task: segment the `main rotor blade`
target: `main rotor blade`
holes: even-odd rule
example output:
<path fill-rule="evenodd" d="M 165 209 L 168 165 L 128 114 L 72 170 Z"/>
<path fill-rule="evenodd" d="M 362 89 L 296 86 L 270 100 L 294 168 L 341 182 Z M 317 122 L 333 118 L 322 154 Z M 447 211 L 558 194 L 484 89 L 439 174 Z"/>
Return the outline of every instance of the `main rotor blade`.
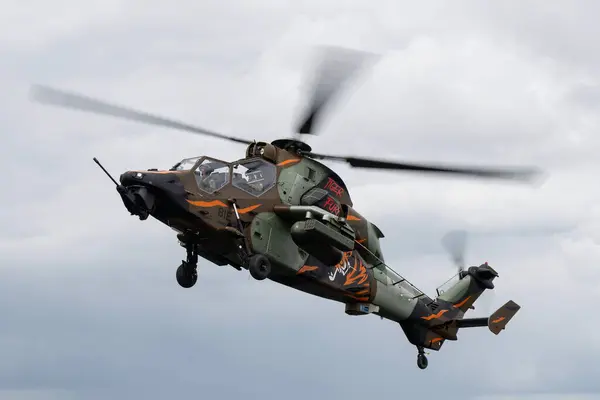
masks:
<path fill-rule="evenodd" d="M 540 175 L 541 171 L 535 168 L 494 168 L 472 167 L 461 167 L 425 164 L 419 164 L 398 162 L 352 157 L 325 155 L 308 153 L 307 156 L 319 159 L 342 161 L 349 163 L 352 167 L 373 169 L 396 170 L 461 175 L 485 178 L 508 179 L 526 181 L 531 181 L 536 177 Z"/>
<path fill-rule="evenodd" d="M 126 119 L 158 126 L 172 128 L 228 140 L 239 143 L 248 144 L 252 143 L 252 141 L 229 136 L 190 125 L 171 120 L 161 117 L 115 105 L 77 94 L 55 89 L 40 85 L 33 85 L 31 92 L 32 99 L 40 103 L 68 108 Z"/>
<path fill-rule="evenodd" d="M 311 84 L 311 88 L 307 108 L 298 125 L 297 132 L 301 134 L 315 134 L 315 127 L 322 114 L 328 105 L 331 104 L 332 99 L 341 89 L 346 81 L 347 81 L 368 61 L 376 58 L 376 54 L 336 47 L 320 47 L 320 54 L 318 57 L 318 64 L 316 68 L 314 80 Z"/>

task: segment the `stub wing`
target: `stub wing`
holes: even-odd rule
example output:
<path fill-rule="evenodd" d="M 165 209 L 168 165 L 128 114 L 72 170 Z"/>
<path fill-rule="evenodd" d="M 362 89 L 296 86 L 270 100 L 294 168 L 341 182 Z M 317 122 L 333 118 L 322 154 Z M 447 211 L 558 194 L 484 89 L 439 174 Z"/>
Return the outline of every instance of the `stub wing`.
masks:
<path fill-rule="evenodd" d="M 503 330 L 504 330 L 509 321 L 511 320 L 521 307 L 516 303 L 514 301 L 510 300 L 490 316 L 487 324 L 490 331 L 496 335 L 497 335 Z"/>

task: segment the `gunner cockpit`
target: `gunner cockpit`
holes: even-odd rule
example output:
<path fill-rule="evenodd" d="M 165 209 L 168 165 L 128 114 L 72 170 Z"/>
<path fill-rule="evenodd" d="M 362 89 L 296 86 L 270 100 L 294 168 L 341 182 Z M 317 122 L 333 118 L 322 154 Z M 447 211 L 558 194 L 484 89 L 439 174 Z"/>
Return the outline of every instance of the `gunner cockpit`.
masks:
<path fill-rule="evenodd" d="M 254 157 L 237 161 L 233 163 L 229 163 L 204 156 L 188 158 L 181 161 L 171 168 L 171 171 L 191 171 L 194 175 L 198 187 L 201 191 L 212 194 L 231 184 L 235 187 L 254 197 L 259 197 L 271 189 L 276 185 L 277 177 L 277 166 L 272 162 L 264 159 L 264 157 Z"/>

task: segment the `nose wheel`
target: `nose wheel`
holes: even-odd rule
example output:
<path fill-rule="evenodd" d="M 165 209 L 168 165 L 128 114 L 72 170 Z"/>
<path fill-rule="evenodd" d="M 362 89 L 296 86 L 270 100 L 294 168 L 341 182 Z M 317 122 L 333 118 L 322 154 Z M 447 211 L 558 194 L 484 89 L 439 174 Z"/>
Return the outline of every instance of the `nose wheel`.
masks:
<path fill-rule="evenodd" d="M 176 275 L 176 279 L 179 285 L 184 288 L 190 288 L 194 286 L 197 280 L 197 266 L 198 256 L 193 245 L 186 245 L 187 257 L 187 261 L 182 261 L 181 265 L 177 268 Z"/>
<path fill-rule="evenodd" d="M 423 347 L 418 347 L 417 364 L 418 367 L 423 370 L 427 368 L 428 364 L 428 360 L 424 352 L 424 351 Z"/>

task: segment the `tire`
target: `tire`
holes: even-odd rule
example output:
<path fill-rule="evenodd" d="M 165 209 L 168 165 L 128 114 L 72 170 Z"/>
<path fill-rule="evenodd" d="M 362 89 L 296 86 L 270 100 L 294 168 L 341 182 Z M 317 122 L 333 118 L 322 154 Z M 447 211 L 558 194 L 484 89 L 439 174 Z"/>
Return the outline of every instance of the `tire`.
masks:
<path fill-rule="evenodd" d="M 248 266 L 249 272 L 252 277 L 257 280 L 262 280 L 266 279 L 269 275 L 271 271 L 271 266 L 270 262 L 267 257 L 261 254 L 256 254 L 251 256 L 248 262 Z"/>
<path fill-rule="evenodd" d="M 190 267 L 183 263 L 177 268 L 176 274 L 176 278 L 179 285 L 184 288 L 190 288 L 194 286 L 197 281 L 197 272 L 195 268 Z"/>
<path fill-rule="evenodd" d="M 420 369 L 426 369 L 428 365 L 428 360 L 426 356 L 422 354 L 419 354 L 417 358 L 417 364 Z"/>

